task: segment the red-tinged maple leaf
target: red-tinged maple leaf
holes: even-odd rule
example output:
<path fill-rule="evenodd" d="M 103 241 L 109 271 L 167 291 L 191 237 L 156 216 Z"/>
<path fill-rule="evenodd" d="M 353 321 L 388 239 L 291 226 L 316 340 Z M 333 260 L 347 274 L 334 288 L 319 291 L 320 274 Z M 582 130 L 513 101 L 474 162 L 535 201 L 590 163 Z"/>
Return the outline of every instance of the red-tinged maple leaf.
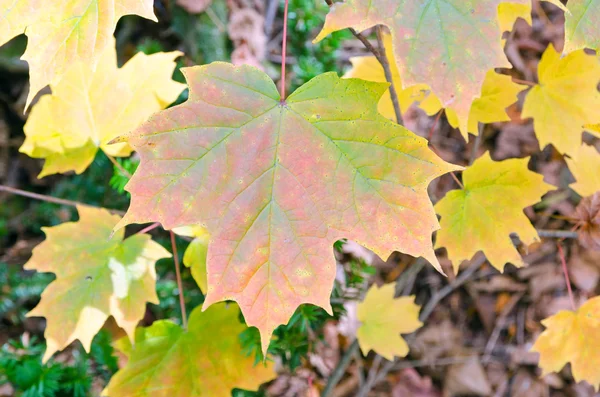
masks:
<path fill-rule="evenodd" d="M 388 85 L 353 79 L 341 79 L 334 73 L 321 74 L 297 90 L 286 101 L 282 101 L 273 81 L 264 73 L 253 67 L 214 63 L 209 65 L 183 69 L 190 88 L 190 97 L 186 103 L 158 113 L 121 141 L 127 140 L 141 156 L 140 166 L 126 188 L 132 195 L 131 208 L 117 227 L 159 220 L 167 229 L 187 225 L 202 225 L 211 235 L 207 257 L 208 291 L 204 307 L 223 300 L 237 300 L 248 324 L 260 328 L 264 351 L 275 327 L 286 322 L 299 304 L 312 303 L 330 311 L 329 299 L 335 274 L 331 245 L 338 239 L 345 237 L 362 243 L 384 257 L 396 249 L 415 256 L 423 256 L 439 269 L 432 247 L 431 235 L 439 226 L 426 190 L 430 180 L 458 167 L 444 162 L 428 149 L 426 141 L 377 113 L 377 104 Z"/>

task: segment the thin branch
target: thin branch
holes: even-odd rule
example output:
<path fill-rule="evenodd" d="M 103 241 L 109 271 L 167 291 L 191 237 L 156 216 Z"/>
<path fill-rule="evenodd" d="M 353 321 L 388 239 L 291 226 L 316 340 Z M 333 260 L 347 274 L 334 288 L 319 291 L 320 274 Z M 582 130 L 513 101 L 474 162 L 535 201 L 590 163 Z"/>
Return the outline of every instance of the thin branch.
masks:
<path fill-rule="evenodd" d="M 540 237 L 544 238 L 548 238 L 571 239 L 577 239 L 579 234 L 575 231 L 553 230 L 542 230 L 538 229 L 537 232 Z"/>
<path fill-rule="evenodd" d="M 512 76 L 512 81 L 519 84 L 526 85 L 531 87 L 535 87 L 537 85 L 536 83 L 524 80 L 513 77 Z"/>
<path fill-rule="evenodd" d="M 490 337 L 485 347 L 484 354 L 482 361 L 483 364 L 487 364 L 492 356 L 493 351 L 501 332 L 505 327 L 507 319 L 509 315 L 512 311 L 521 298 L 522 298 L 525 293 L 521 292 L 514 295 L 508 302 L 503 309 L 498 319 Z"/>
<path fill-rule="evenodd" d="M 438 111 L 433 124 L 430 129 L 428 135 L 428 140 L 431 144 L 431 142 L 435 128 L 437 125 L 444 110 L 443 108 Z"/>
<path fill-rule="evenodd" d="M 142 229 L 135 234 L 143 234 L 148 232 L 161 226 L 162 225 L 158 222 L 156 222 Z"/>
<path fill-rule="evenodd" d="M 127 171 L 114 157 L 105 153 L 105 154 L 110 161 L 112 162 L 114 166 L 118 168 L 121 173 L 131 179 L 132 175 L 132 174 Z"/>
<path fill-rule="evenodd" d="M 359 346 L 357 338 L 353 343 L 349 346 L 334 371 L 329 378 L 327 384 L 325 388 L 321 394 L 321 397 L 328 397 L 333 391 L 335 387 L 339 382 L 343 376 L 354 355 L 358 350 Z"/>
<path fill-rule="evenodd" d="M 57 198 L 51 196 L 30 192 L 15 188 L 3 185 L 0 185 L 0 191 L 6 192 L 8 193 L 26 197 L 42 201 L 56 204 L 60 205 L 73 206 L 71 207 L 83 206 L 101 208 L 111 212 L 115 214 L 123 215 L 126 213 L 119 210 L 100 207 L 80 202 L 69 200 Z"/>
<path fill-rule="evenodd" d="M 394 109 L 396 117 L 396 121 L 398 125 L 403 125 L 403 121 L 400 107 L 397 93 L 395 85 L 393 81 L 392 73 L 389 60 L 386 52 L 383 40 L 383 34 L 381 25 L 377 25 L 376 31 L 379 49 L 380 56 L 379 61 L 384 71 L 387 82 L 390 84 L 389 88 L 390 94 Z"/>
<path fill-rule="evenodd" d="M 465 188 L 461 181 L 458 178 L 454 172 L 450 172 L 451 177 L 453 178 L 455 182 L 459 185 L 460 188 L 464 190 Z"/>
<path fill-rule="evenodd" d="M 564 253 L 561 242 L 557 242 L 558 251 L 561 262 L 567 288 L 573 312 L 574 311 L 576 311 L 576 307 L 571 285 Z"/>
<path fill-rule="evenodd" d="M 183 285 L 181 276 L 180 271 L 179 259 L 175 239 L 175 235 L 172 230 L 170 232 L 171 242 L 172 246 L 173 256 L 176 273 L 176 279 L 178 287 L 179 293 L 179 300 L 182 318 L 182 324 L 183 328 L 187 330 L 187 317 L 185 305 Z"/>
<path fill-rule="evenodd" d="M 368 374 L 368 376 L 364 386 L 360 389 L 357 395 L 359 397 L 366 397 L 375 385 L 378 377 L 378 372 L 380 368 L 383 357 L 377 354 L 374 359 Z"/>

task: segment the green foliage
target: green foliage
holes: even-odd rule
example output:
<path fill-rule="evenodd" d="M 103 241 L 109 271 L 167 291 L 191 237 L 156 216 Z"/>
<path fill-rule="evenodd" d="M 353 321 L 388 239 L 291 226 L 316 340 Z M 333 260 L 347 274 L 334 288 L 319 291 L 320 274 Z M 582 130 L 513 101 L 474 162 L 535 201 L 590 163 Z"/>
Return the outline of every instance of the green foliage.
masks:
<path fill-rule="evenodd" d="M 125 186 L 129 180 L 129 176 L 123 172 L 120 168 L 114 165 L 113 174 L 110 180 L 110 186 L 114 189 L 120 194 L 125 194 L 129 197 L 129 193 L 126 193 L 124 189 Z M 133 174 L 137 168 L 139 164 L 139 160 L 135 157 L 129 158 L 117 158 L 116 161 L 120 164 L 123 169 L 129 173 L 129 175 Z"/>
<path fill-rule="evenodd" d="M 41 293 L 52 280 L 53 276 L 47 273 L 33 273 L 27 272 L 25 275 L 18 267 L 0 263 L 0 303 L 0 319 L 4 323 L 10 323 L 12 327 L 22 324 L 25 318 L 25 314 L 32 308 L 39 299 Z"/>

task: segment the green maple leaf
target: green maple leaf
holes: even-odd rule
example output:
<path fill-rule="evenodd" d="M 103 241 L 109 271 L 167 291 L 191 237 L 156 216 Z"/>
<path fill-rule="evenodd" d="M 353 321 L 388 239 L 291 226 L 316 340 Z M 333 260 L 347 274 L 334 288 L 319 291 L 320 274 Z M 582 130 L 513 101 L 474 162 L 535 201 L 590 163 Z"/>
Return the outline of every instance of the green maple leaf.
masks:
<path fill-rule="evenodd" d="M 425 258 L 439 269 L 430 237 L 439 226 L 426 190 L 430 180 L 457 167 L 444 162 L 428 149 L 426 141 L 377 113 L 377 104 L 388 85 L 353 79 L 341 79 L 334 73 L 321 74 L 297 90 L 286 101 L 282 101 L 272 80 L 263 72 L 247 66 L 235 67 L 223 62 L 183 70 L 190 87 L 190 98 L 186 103 L 156 114 L 138 129 L 122 139 L 128 141 L 140 155 L 140 165 L 126 189 L 133 195 L 130 208 L 118 226 L 159 220 L 167 229 L 188 225 L 202 225 L 211 235 L 207 256 L 208 288 L 205 307 L 222 300 L 234 300 L 238 302 L 248 324 L 260 328 L 265 352 L 274 328 L 286 322 L 301 303 L 312 303 L 331 311 L 329 300 L 335 274 L 332 244 L 342 237 L 360 242 L 386 258 L 394 249 Z"/>

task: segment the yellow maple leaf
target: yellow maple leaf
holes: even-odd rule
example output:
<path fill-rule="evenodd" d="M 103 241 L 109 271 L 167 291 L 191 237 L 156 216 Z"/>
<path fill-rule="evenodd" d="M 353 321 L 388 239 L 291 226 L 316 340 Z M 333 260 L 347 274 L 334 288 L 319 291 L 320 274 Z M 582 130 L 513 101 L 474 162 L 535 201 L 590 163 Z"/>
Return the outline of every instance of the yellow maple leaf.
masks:
<path fill-rule="evenodd" d="M 162 246 L 152 241 L 150 236 L 145 234 L 135 235 L 123 240 L 124 230 L 117 231 L 111 238 L 112 229 L 121 218 L 103 209 L 80 206 L 78 210 L 80 217 L 79 221 L 65 223 L 54 227 L 42 228 L 46 235 L 46 240 L 34 248 L 32 258 L 25 264 L 24 269 L 56 273 L 56 279 L 44 291 L 40 302 L 27 316 L 47 317 L 45 335 L 47 347 L 43 360 L 47 361 L 54 352 L 63 349 L 76 339 L 80 340 L 85 349 L 89 351 L 92 339 L 111 314 L 119 325 L 133 338 L 136 325 L 143 317 L 147 302 L 159 304 L 155 289 L 156 275 L 154 265 L 157 260 L 172 256 Z"/>
<path fill-rule="evenodd" d="M 116 347 L 128 357 L 128 363 L 115 374 L 102 394 L 111 397 L 128 397 L 132 396 L 149 397 L 167 396 L 172 397 L 231 397 L 233 388 L 256 390 L 263 383 L 275 378 L 274 366 L 272 362 L 254 364 L 254 358 L 243 351 L 239 341 L 239 334 L 248 327 L 238 322 L 239 310 L 235 304 L 220 303 L 211 306 L 204 313 L 199 306 L 191 312 L 187 331 L 168 320 L 156 321 L 149 327 L 136 330 L 135 345 L 125 338 L 116 343 Z"/>
<path fill-rule="evenodd" d="M 173 232 L 180 235 L 194 238 L 187 247 L 183 257 L 183 264 L 191 270 L 192 276 L 201 290 L 205 295 L 208 291 L 207 280 L 207 254 L 210 237 L 206 229 L 200 226 L 184 226 L 184 227 L 173 228 Z"/>
<path fill-rule="evenodd" d="M 597 89 L 597 85 L 600 80 L 600 63 L 597 57 L 585 53 L 583 49 L 572 52 L 562 58 L 551 43 L 544 53 L 538 66 L 538 72 L 539 84 L 532 88 L 526 96 L 521 117 L 534 119 L 534 128 L 541 147 L 551 144 L 561 153 L 573 154 L 577 152 L 581 144 L 582 131 L 586 125 L 600 122 L 600 94 Z"/>
<path fill-rule="evenodd" d="M 471 259 L 478 251 L 483 251 L 490 263 L 501 272 L 505 263 L 511 263 L 517 266 L 523 266 L 524 262 L 512 243 L 509 235 L 516 232 L 523 244 L 530 244 L 538 240 L 537 232 L 523 212 L 524 208 L 538 202 L 542 196 L 554 187 L 543 182 L 543 176 L 527 170 L 528 159 L 513 159 L 497 162 L 490 158 L 489 153 L 485 153 L 463 172 L 464 189 L 454 190 L 447 193 L 445 197 L 436 204 L 436 211 L 441 217 L 441 228 L 438 232 L 436 247 L 446 247 L 449 259 L 453 261 L 455 273 L 463 261 Z"/>
<path fill-rule="evenodd" d="M 406 342 L 400 335 L 414 332 L 423 325 L 419 320 L 420 306 L 414 303 L 415 296 L 394 298 L 395 288 L 394 284 L 387 284 L 381 287 L 373 285 L 368 291 L 363 302 L 359 303 L 357 310 L 357 318 L 362 323 L 357 332 L 357 337 L 361 350 L 366 355 L 371 349 L 391 362 L 395 356 L 403 357 L 408 354 L 409 348 Z"/>
<path fill-rule="evenodd" d="M 594 147 L 583 144 L 580 147 L 574 157 L 566 157 L 566 161 L 572 174 L 576 180 L 576 183 L 570 185 L 571 188 L 584 197 L 593 195 L 595 192 L 600 191 L 600 154 Z"/>
<path fill-rule="evenodd" d="M 29 63 L 30 79 L 30 89 L 27 101 L 27 108 L 39 90 L 49 84 L 57 84 L 73 64 L 81 62 L 93 68 L 97 63 L 102 53 L 112 45 L 112 36 L 118 21 L 124 15 L 135 14 L 157 22 L 153 9 L 153 0 L 66 0 L 60 1 L 38 0 L 0 0 L 0 46 L 19 34 L 26 33 L 28 40 L 28 46 L 22 58 Z"/>
<path fill-rule="evenodd" d="M 403 89 L 401 77 L 394 57 L 391 36 L 384 33 L 383 38 L 384 46 L 391 70 L 393 83 L 396 90 L 402 114 L 414 103 L 426 103 L 434 97 L 429 95 L 431 90 L 427 84 L 419 84 Z M 383 68 L 375 56 L 371 56 L 350 57 L 352 68 L 342 77 L 347 78 L 358 78 L 369 81 L 378 82 L 387 82 Z M 395 121 L 396 119 L 394 108 L 389 90 L 387 90 L 378 103 L 378 111 L 385 117 Z M 439 105 L 439 99 L 434 99 Z"/>
<path fill-rule="evenodd" d="M 43 95 L 33 109 L 24 128 L 26 139 L 19 151 L 35 158 L 45 158 L 46 162 L 39 177 L 68 171 L 83 172 L 93 160 L 98 148 L 112 156 L 128 156 L 132 149 L 125 143 L 107 145 L 110 140 L 137 127 L 155 112 L 166 107 L 178 97 L 185 85 L 175 82 L 171 78 L 175 65 L 174 59 L 182 54 L 178 52 L 160 53 L 149 55 L 138 53 L 121 68 L 117 68 L 116 52 L 113 44 L 102 56 L 95 70 L 87 64 L 80 62 L 72 66 L 60 83 L 51 85 L 52 95 Z"/>
<path fill-rule="evenodd" d="M 578 382 L 585 380 L 596 388 L 600 387 L 600 351 L 597 347 L 600 333 L 600 297 L 594 297 L 583 304 L 576 312 L 564 310 L 542 321 L 546 329 L 538 338 L 531 350 L 540 354 L 539 366 L 543 371 L 543 375 L 553 372 L 558 372 L 570 361 L 573 378 Z"/>

